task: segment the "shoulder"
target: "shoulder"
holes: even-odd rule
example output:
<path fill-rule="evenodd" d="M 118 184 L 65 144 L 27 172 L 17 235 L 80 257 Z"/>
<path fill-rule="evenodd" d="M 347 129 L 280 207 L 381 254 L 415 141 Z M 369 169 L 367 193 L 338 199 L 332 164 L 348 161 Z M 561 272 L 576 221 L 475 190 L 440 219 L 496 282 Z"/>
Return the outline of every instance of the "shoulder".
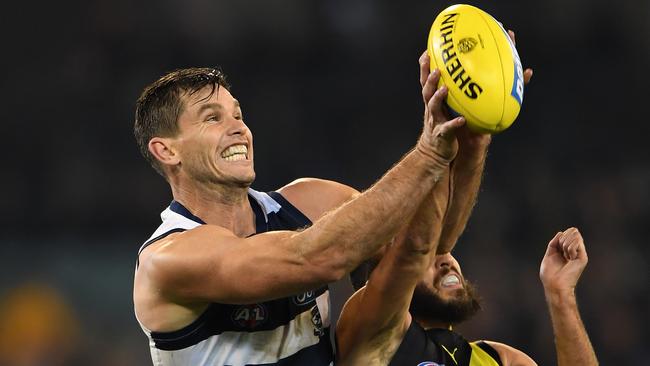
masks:
<path fill-rule="evenodd" d="M 144 249 L 139 256 L 139 265 L 138 272 L 142 272 L 146 273 L 148 277 L 160 285 L 167 283 L 170 279 L 176 273 L 194 259 L 194 257 L 203 255 L 207 250 L 214 249 L 220 245 L 214 245 L 236 238 L 233 233 L 226 229 L 216 225 L 201 225 L 194 228 L 183 231 L 170 234 L 156 241 Z"/>
<path fill-rule="evenodd" d="M 505 366 L 537 366 L 537 363 L 524 352 L 513 347 L 500 342 L 488 341 L 483 341 L 495 349 L 501 359 L 502 364 Z"/>
<path fill-rule="evenodd" d="M 315 178 L 301 178 L 292 182 L 277 190 L 283 196 L 293 205 L 306 215 L 311 221 L 315 221 L 325 214 L 325 213 L 334 209 L 358 195 L 359 191 L 349 186 L 334 181 Z"/>

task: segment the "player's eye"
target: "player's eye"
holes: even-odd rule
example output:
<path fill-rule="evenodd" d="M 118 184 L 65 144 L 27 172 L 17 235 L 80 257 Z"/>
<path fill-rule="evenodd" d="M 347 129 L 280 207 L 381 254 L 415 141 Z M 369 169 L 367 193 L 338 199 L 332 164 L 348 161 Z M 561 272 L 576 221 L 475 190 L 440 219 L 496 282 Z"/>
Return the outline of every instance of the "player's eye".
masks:
<path fill-rule="evenodd" d="M 217 122 L 221 120 L 221 116 L 217 114 L 212 114 L 207 117 L 207 121 Z"/>

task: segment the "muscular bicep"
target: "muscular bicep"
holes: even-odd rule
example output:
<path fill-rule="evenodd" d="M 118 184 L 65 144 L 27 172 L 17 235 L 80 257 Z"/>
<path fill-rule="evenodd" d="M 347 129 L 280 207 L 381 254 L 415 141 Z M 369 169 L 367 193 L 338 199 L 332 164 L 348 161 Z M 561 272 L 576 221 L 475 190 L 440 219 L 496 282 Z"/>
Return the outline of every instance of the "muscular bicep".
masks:
<path fill-rule="evenodd" d="M 249 238 L 240 238 L 220 227 L 209 225 L 203 225 L 185 232 L 171 235 L 155 245 L 150 252 L 142 256 L 140 269 L 145 271 L 162 295 L 172 301 L 180 303 L 205 302 L 238 303 L 248 303 L 268 300 L 298 293 L 321 285 L 327 278 L 322 269 L 307 260 L 301 250 L 298 234 L 290 231 L 278 231 L 260 234 Z"/>
<path fill-rule="evenodd" d="M 504 366 L 537 366 L 537 363 L 525 353 L 515 348 L 505 344 L 497 342 L 489 341 L 484 341 L 496 350 L 499 355 Z"/>

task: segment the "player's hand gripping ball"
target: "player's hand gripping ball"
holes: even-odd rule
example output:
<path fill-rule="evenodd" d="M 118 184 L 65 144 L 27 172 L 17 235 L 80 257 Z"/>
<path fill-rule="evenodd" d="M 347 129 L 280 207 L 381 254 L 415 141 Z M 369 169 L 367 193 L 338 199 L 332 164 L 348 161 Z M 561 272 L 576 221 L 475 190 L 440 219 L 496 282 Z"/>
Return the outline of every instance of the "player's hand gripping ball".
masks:
<path fill-rule="evenodd" d="M 464 116 L 470 129 L 480 133 L 494 133 L 502 131 L 510 126 L 516 118 L 523 102 L 524 86 L 524 74 L 521 62 L 514 44 L 506 31 L 499 22 L 487 13 L 473 6 L 460 4 L 446 8 L 437 16 L 430 30 L 427 49 L 429 54 L 431 71 L 437 68 L 441 70 L 441 80 L 448 88 L 447 104 L 451 113 Z"/>

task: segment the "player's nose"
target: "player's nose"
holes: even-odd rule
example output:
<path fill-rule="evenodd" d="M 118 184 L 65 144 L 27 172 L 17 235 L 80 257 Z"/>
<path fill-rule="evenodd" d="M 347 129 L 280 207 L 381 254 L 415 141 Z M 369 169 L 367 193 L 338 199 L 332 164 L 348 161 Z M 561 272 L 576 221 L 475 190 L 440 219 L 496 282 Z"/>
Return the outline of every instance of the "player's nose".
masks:
<path fill-rule="evenodd" d="M 453 262 L 453 258 L 450 253 L 446 253 L 446 254 L 437 255 L 436 258 L 436 267 L 438 268 L 451 267 Z"/>
<path fill-rule="evenodd" d="M 228 129 L 227 131 L 228 135 L 245 135 L 248 128 L 245 123 L 241 119 L 233 118 L 229 118 L 228 124 L 229 123 Z"/>

